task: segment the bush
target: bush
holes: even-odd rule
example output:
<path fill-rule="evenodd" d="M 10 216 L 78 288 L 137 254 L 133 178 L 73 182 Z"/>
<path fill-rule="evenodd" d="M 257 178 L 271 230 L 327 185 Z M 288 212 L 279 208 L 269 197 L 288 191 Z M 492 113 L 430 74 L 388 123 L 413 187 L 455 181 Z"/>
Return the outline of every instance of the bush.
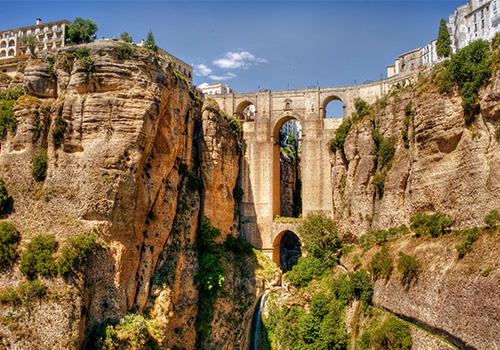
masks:
<path fill-rule="evenodd" d="M 450 61 L 445 62 L 445 66 L 446 70 L 440 88 L 440 92 L 451 92 L 453 85 L 457 85 L 461 91 L 462 99 L 462 105 L 466 113 L 473 114 L 475 107 L 480 87 L 487 83 L 491 75 L 491 70 L 488 64 L 489 46 L 489 42 L 482 40 L 475 40 L 452 56 Z"/>
<path fill-rule="evenodd" d="M 356 98 L 354 101 L 354 106 L 356 111 L 357 112 L 353 113 L 352 118 L 354 122 L 361 120 L 372 113 L 372 107 L 365 101 L 360 98 Z"/>
<path fill-rule="evenodd" d="M 389 254 L 387 247 L 383 246 L 381 250 L 375 254 L 370 262 L 369 267 L 370 272 L 371 272 L 375 279 L 382 277 L 388 278 L 392 270 L 392 259 Z"/>
<path fill-rule="evenodd" d="M 56 263 L 53 255 L 56 251 L 58 244 L 53 235 L 38 235 L 28 244 L 26 250 L 21 257 L 20 270 L 28 279 L 33 280 L 39 275 L 43 277 L 46 277 L 55 275 L 57 271 Z"/>
<path fill-rule="evenodd" d="M 380 200 L 383 197 L 384 193 L 385 185 L 386 173 L 387 172 L 384 171 L 380 172 L 376 172 L 374 176 L 373 182 L 373 186 L 374 186 Z"/>
<path fill-rule="evenodd" d="M 80 59 L 80 63 L 83 69 L 87 72 L 89 72 L 89 73 L 94 71 L 94 61 L 92 57 L 84 57 Z"/>
<path fill-rule="evenodd" d="M 119 46 L 120 53 L 122 58 L 127 59 L 131 57 L 134 51 L 132 45 L 128 44 L 123 44 Z"/>
<path fill-rule="evenodd" d="M 342 155 L 345 155 L 343 147 L 348 133 L 350 129 L 352 124 L 352 120 L 350 118 L 346 118 L 342 123 L 337 129 L 335 132 L 335 137 L 330 140 L 328 144 L 332 152 L 334 153 L 338 150 L 340 151 Z"/>
<path fill-rule="evenodd" d="M 0 222 L 0 268 L 11 268 L 17 260 L 18 256 L 17 249 L 21 238 L 19 233 L 16 229 L 14 224 L 9 222 Z"/>
<path fill-rule="evenodd" d="M 31 174 L 39 181 L 44 181 L 47 175 L 47 151 L 45 148 L 41 148 L 38 152 L 34 154 L 32 161 L 32 169 Z"/>
<path fill-rule="evenodd" d="M 399 259 L 397 265 L 398 269 L 403 276 L 403 283 L 410 283 L 413 279 L 417 278 L 420 271 L 421 264 L 415 257 L 407 255 L 401 252 L 399 254 Z"/>
<path fill-rule="evenodd" d="M 356 272 L 350 272 L 349 274 L 351 282 L 352 288 L 352 293 L 362 302 L 367 304 L 371 304 L 374 289 L 369 275 L 365 270 L 361 270 Z"/>
<path fill-rule="evenodd" d="M 5 305 L 9 305 L 16 306 L 24 304 L 28 304 L 34 299 L 40 299 L 44 297 L 47 293 L 47 287 L 40 282 L 37 278 L 36 280 L 25 282 L 20 283 L 15 289 L 10 287 L 0 292 L 0 304 Z"/>
<path fill-rule="evenodd" d="M 401 131 L 405 147 L 409 149 L 409 141 L 408 136 L 410 121 L 413 116 L 412 107 L 412 102 L 409 102 L 405 107 L 404 111 L 405 115 L 404 122 L 404 126 Z"/>
<path fill-rule="evenodd" d="M 390 350 L 409 350 L 412 348 L 413 342 L 409 326 L 392 315 L 383 324 L 381 327 L 373 329 L 367 329 L 360 338 L 359 346 L 361 350 L 379 349 Z"/>
<path fill-rule="evenodd" d="M 96 236 L 93 232 L 89 234 L 83 234 L 70 238 L 66 240 L 67 245 L 62 248 L 62 252 L 60 258 L 56 261 L 57 271 L 60 276 L 65 276 L 72 271 L 77 272 L 80 270 L 81 266 L 85 262 L 87 258 L 96 247 Z"/>
<path fill-rule="evenodd" d="M 473 250 L 473 246 L 472 245 L 479 237 L 479 229 L 476 227 L 465 231 L 466 235 L 463 240 L 461 244 L 456 245 L 456 249 L 459 254 L 460 257 L 462 257 Z"/>
<path fill-rule="evenodd" d="M 445 215 L 440 213 L 439 212 L 433 215 L 428 215 L 419 211 L 418 213 L 410 218 L 412 231 L 413 229 L 417 236 L 438 237 L 442 235 L 446 229 L 450 228 L 453 224 L 453 220 L 452 220 Z"/>
<path fill-rule="evenodd" d="M 304 287 L 315 278 L 320 278 L 327 269 L 327 266 L 319 259 L 313 256 L 309 256 L 305 257 L 300 257 L 297 264 L 293 266 L 292 270 L 288 271 L 283 277 L 293 285 L 298 288 Z"/>
<path fill-rule="evenodd" d="M 13 109 L 14 104 L 16 100 L 10 100 L 0 99 L 0 136 L 5 136 L 8 130 L 9 131 L 14 133 L 17 128 L 17 119 L 14 114 Z"/>
<path fill-rule="evenodd" d="M 396 137 L 383 138 L 385 137 L 380 133 L 378 129 L 374 129 L 372 133 L 372 138 L 375 142 L 376 148 L 377 166 L 378 164 L 379 169 L 383 169 L 385 166 L 390 171 L 390 164 L 394 157 L 395 151 L 395 147 Z"/>
<path fill-rule="evenodd" d="M 4 180 L 1 177 L 0 179 L 0 213 L 4 213 L 7 209 L 9 204 L 9 199 L 7 190 L 5 184 Z"/>
<path fill-rule="evenodd" d="M 60 147 L 63 141 L 66 128 L 67 124 L 61 115 L 57 116 L 55 120 L 55 124 L 54 128 L 52 132 L 53 137 L 53 141 L 56 149 Z"/>
<path fill-rule="evenodd" d="M 198 312 L 195 323 L 197 334 L 196 344 L 199 348 L 209 332 L 210 323 L 213 318 L 213 311 L 214 305 L 218 297 L 218 293 L 223 287 L 225 281 L 224 277 L 225 271 L 222 261 L 223 246 L 214 240 L 221 234 L 219 229 L 212 227 L 210 221 L 207 217 L 203 217 L 197 230 L 196 243 L 198 254 L 198 264 L 199 262 L 198 272 L 194 279 L 199 293 L 198 300 Z"/>
<path fill-rule="evenodd" d="M 231 251 L 238 255 L 248 256 L 252 256 L 254 254 L 253 250 L 253 246 L 244 238 L 240 236 L 236 237 L 232 236 L 234 235 L 229 234 L 226 239 L 225 243 L 224 244 L 226 250 Z"/>
<path fill-rule="evenodd" d="M 489 228 L 491 228 L 495 227 L 500 220 L 500 213 L 496 210 L 491 210 L 487 216 L 485 217 L 484 221 Z"/>
<path fill-rule="evenodd" d="M 342 247 L 342 240 L 338 235 L 336 223 L 327 217 L 324 213 L 316 214 L 309 213 L 306 218 L 298 228 L 299 233 L 303 243 L 303 249 L 309 254 L 307 255 L 321 260 L 327 267 L 332 267 L 337 263 L 339 254 Z"/>

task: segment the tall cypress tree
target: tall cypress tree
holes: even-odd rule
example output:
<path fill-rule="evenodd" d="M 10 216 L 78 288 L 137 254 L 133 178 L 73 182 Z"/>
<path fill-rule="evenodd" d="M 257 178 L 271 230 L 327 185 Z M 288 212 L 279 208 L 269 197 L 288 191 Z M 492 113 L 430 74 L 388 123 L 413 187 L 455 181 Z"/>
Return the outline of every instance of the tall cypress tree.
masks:
<path fill-rule="evenodd" d="M 451 53 L 451 41 L 446 22 L 444 19 L 441 19 L 440 24 L 437 41 L 436 44 L 437 55 L 440 57 L 449 57 Z"/>
<path fill-rule="evenodd" d="M 144 47 L 153 51 L 157 53 L 158 51 L 158 47 L 155 43 L 153 35 L 151 30 L 150 30 L 147 36 L 145 43 L 144 42 Z"/>

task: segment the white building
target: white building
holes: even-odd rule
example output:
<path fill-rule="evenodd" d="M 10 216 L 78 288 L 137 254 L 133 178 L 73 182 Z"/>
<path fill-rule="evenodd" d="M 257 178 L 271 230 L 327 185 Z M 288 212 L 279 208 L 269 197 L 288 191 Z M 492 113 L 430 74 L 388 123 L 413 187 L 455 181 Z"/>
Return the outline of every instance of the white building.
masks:
<path fill-rule="evenodd" d="M 302 139 L 302 128 L 300 123 L 296 120 L 289 120 L 283 124 L 280 130 L 280 133 L 287 135 L 287 134 L 291 133 L 296 141 L 301 141 Z"/>
<path fill-rule="evenodd" d="M 473 41 L 481 39 L 490 41 L 499 30 L 500 16 L 499 0 L 470 0 L 468 3 L 456 9 L 454 13 L 449 16 L 448 30 L 450 34 L 452 52 L 455 53 L 459 50 L 468 45 Z M 395 63 L 387 67 L 387 75 L 388 77 L 425 66 L 432 66 L 443 60 L 437 56 L 436 47 L 436 40 L 434 40 L 420 48 L 401 55 L 395 59 Z"/>
<path fill-rule="evenodd" d="M 481 39 L 490 41 L 499 30 L 500 18 L 500 12 L 498 0 L 470 0 L 468 3 L 458 8 L 454 13 L 449 16 L 449 22 L 448 26 L 452 42 L 453 53 L 468 45 L 473 41 Z"/>
<path fill-rule="evenodd" d="M 230 88 L 229 88 L 227 84 L 223 84 L 220 82 L 216 82 L 211 84 L 205 83 L 199 84 L 198 88 L 202 93 L 210 95 L 219 94 L 228 94 L 234 92 L 234 90 Z"/>

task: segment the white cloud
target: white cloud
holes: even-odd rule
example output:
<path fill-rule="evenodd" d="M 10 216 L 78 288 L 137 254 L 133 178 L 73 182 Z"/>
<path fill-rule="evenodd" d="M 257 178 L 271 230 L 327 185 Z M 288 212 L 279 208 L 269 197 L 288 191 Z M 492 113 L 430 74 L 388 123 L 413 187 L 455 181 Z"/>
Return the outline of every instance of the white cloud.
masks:
<path fill-rule="evenodd" d="M 195 74 L 198 76 L 208 76 L 212 73 L 212 69 L 203 64 L 199 64 L 195 66 Z"/>
<path fill-rule="evenodd" d="M 224 57 L 213 61 L 213 64 L 221 68 L 226 69 L 247 68 L 254 64 L 261 63 L 265 63 L 269 62 L 265 59 L 259 58 L 247 51 L 243 51 L 241 52 L 228 52 L 224 54 Z"/>
<path fill-rule="evenodd" d="M 221 76 L 219 75 L 210 75 L 209 78 L 213 80 L 219 81 L 228 80 L 233 78 L 237 76 L 236 75 L 230 72 L 226 72 L 226 74 Z"/>

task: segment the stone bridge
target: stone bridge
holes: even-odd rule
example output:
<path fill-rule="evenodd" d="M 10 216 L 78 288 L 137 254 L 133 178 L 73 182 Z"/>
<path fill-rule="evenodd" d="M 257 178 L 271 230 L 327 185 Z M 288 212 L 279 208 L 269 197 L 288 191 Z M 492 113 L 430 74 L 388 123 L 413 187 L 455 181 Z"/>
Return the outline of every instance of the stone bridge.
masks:
<path fill-rule="evenodd" d="M 273 221 L 273 217 L 280 214 L 280 171 L 279 130 L 286 121 L 294 119 L 301 123 L 302 129 L 301 171 L 302 179 L 302 209 L 304 218 L 308 213 L 321 211 L 325 212 L 329 217 L 333 217 L 333 190 L 331 180 L 332 156 L 327 145 L 337 127 L 341 124 L 342 118 L 325 118 L 325 108 L 333 100 L 343 101 L 344 116 L 350 116 L 354 109 L 354 99 L 359 98 L 371 103 L 386 95 L 394 84 L 402 78 L 390 78 L 367 84 L 326 88 L 318 87 L 310 89 L 254 92 L 250 93 L 233 93 L 213 96 L 223 111 L 243 121 L 243 156 L 241 160 L 241 184 L 244 194 L 241 205 L 242 235 L 256 247 L 260 249 L 279 264 L 279 251 L 281 235 L 288 229 L 297 234 L 297 224 L 278 224 Z M 245 111 L 251 104 L 256 109 L 252 115 Z"/>

